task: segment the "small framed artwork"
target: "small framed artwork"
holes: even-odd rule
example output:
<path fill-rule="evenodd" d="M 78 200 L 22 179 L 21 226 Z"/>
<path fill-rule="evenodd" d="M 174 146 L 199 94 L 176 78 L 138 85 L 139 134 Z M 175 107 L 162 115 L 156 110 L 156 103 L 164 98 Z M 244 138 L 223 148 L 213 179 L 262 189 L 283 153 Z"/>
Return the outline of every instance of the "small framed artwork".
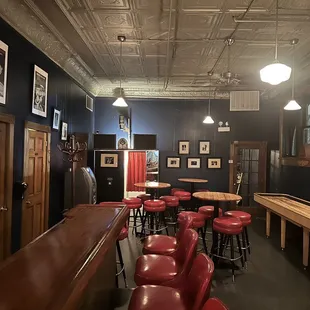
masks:
<path fill-rule="evenodd" d="M 221 169 L 222 167 L 222 159 L 220 158 L 208 158 L 207 161 L 207 168 L 210 169 Z"/>
<path fill-rule="evenodd" d="M 68 130 L 68 124 L 66 122 L 62 122 L 61 138 L 61 140 L 65 141 L 67 140 Z"/>
<path fill-rule="evenodd" d="M 117 168 L 118 166 L 118 154 L 101 154 L 100 166 L 103 167 L 113 168 Z"/>
<path fill-rule="evenodd" d="M 47 117 L 47 99 L 48 77 L 48 73 L 43 70 L 37 66 L 35 64 L 34 69 L 33 94 L 32 105 L 32 113 L 43 117 Z"/>
<path fill-rule="evenodd" d="M 187 168 L 194 168 L 198 169 L 201 168 L 201 158 L 197 157 L 199 158 L 188 157 L 190 158 L 187 158 Z"/>
<path fill-rule="evenodd" d="M 202 155 L 206 155 L 210 154 L 210 141 L 208 140 L 203 140 L 199 141 L 199 154 Z"/>
<path fill-rule="evenodd" d="M 0 41 L 0 102 L 1 104 L 5 104 L 6 102 L 6 95 L 7 81 L 8 61 L 8 44 L 7 46 L 4 42 Z"/>
<path fill-rule="evenodd" d="M 60 124 L 60 113 L 62 112 L 58 111 L 60 110 L 54 109 L 53 120 L 53 129 L 58 130 L 59 130 Z"/>
<path fill-rule="evenodd" d="M 166 164 L 167 168 L 180 168 L 181 166 L 181 158 L 179 157 L 167 157 L 167 161 Z"/>
<path fill-rule="evenodd" d="M 190 150 L 189 143 L 191 143 L 187 140 L 182 140 L 178 141 L 178 154 L 182 155 L 186 154 L 190 154 Z"/>

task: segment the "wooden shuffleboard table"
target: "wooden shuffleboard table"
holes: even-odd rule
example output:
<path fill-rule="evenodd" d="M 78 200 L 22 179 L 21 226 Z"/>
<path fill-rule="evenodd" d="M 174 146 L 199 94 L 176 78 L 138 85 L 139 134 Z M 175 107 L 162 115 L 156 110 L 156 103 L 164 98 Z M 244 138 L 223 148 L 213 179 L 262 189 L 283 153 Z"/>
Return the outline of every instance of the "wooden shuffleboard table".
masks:
<path fill-rule="evenodd" d="M 271 213 L 275 213 L 281 217 L 281 248 L 284 249 L 285 248 L 286 226 L 286 220 L 298 226 L 303 228 L 303 264 L 306 269 L 308 267 L 309 253 L 309 242 L 310 220 L 310 202 L 296 197 L 285 194 L 254 193 L 254 200 L 266 209 L 266 234 L 268 238 L 270 235 L 270 225 Z"/>

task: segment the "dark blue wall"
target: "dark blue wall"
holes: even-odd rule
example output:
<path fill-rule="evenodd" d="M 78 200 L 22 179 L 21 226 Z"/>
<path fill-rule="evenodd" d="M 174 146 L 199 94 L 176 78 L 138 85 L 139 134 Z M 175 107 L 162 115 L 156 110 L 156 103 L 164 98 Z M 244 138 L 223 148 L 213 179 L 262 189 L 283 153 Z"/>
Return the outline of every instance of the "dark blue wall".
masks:
<path fill-rule="evenodd" d="M 208 189 L 227 192 L 229 184 L 229 174 L 228 165 L 230 142 L 238 140 L 248 141 L 267 141 L 270 149 L 277 149 L 279 137 L 279 107 L 271 104 L 262 104 L 260 112 L 229 112 L 229 100 L 212 100 L 211 107 L 211 114 L 215 121 L 215 125 L 207 125 L 202 123 L 207 112 L 208 100 L 168 100 L 162 99 L 152 100 L 148 99 L 142 100 L 131 100 L 127 100 L 132 112 L 132 133 L 157 134 L 157 146 L 160 151 L 160 180 L 170 183 L 174 186 L 185 186 L 176 180 L 181 177 L 200 177 L 209 179 Z M 202 166 L 200 170 L 186 168 L 186 155 L 182 155 L 182 169 L 166 169 L 166 156 L 177 156 L 178 150 L 178 140 L 190 140 L 190 156 L 198 156 L 198 140 L 211 140 L 211 156 L 222 157 L 223 168 L 219 170 L 206 170 L 206 155 L 202 156 Z M 102 133 L 117 133 L 117 138 L 126 137 L 125 133 L 118 129 L 118 112 L 112 105 L 114 99 L 98 98 L 95 101 L 95 129 Z M 228 121 L 231 127 L 231 133 L 221 133 L 217 131 L 219 121 Z"/>
<path fill-rule="evenodd" d="M 2 20 L 0 18 L 0 39 L 9 46 L 7 96 L 6 105 L 0 105 L 0 113 L 8 113 L 15 116 L 14 162 L 14 182 L 23 180 L 24 132 L 24 125 L 26 120 L 38 123 L 44 125 L 48 125 L 52 127 L 53 109 L 56 108 L 62 111 L 61 120 L 69 123 L 69 132 L 76 132 L 93 133 L 93 116 L 91 112 L 85 108 L 85 92 L 62 70 L 54 63 Z M 50 197 L 50 203 L 49 226 L 54 225 L 62 218 L 64 183 L 64 172 L 68 168 L 68 164 L 63 161 L 62 155 L 57 149 L 57 145 L 60 140 L 60 132 L 56 131 L 52 131 Z M 36 116 L 31 113 L 31 106 L 34 63 L 49 73 L 48 96 L 48 113 L 47 118 Z M 12 227 L 12 250 L 15 251 L 19 248 L 20 240 L 21 214 L 21 201 L 13 200 Z"/>

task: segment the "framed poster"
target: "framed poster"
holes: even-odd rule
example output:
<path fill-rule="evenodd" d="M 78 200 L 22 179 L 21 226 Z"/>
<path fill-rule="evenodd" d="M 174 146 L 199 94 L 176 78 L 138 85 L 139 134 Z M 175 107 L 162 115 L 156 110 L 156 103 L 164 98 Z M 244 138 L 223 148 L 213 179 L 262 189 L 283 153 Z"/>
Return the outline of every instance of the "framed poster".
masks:
<path fill-rule="evenodd" d="M 167 157 L 166 166 L 168 168 L 180 168 L 181 166 L 181 158 L 179 157 L 171 157 L 173 156 L 169 157 L 169 156 Z"/>
<path fill-rule="evenodd" d="M 59 130 L 60 124 L 60 113 L 62 112 L 58 111 L 60 110 L 54 109 L 53 120 L 53 129 Z"/>
<path fill-rule="evenodd" d="M 67 140 L 68 124 L 64 122 L 62 122 L 62 127 L 61 136 L 61 140 L 65 141 Z"/>
<path fill-rule="evenodd" d="M 6 102 L 6 95 L 7 81 L 8 61 L 8 44 L 7 46 L 4 42 L 0 41 L 0 102 L 1 104 L 5 104 Z"/>
<path fill-rule="evenodd" d="M 188 157 L 187 160 L 187 168 L 194 168 L 198 169 L 201 168 L 201 158 L 197 157 L 199 158 Z"/>
<path fill-rule="evenodd" d="M 207 168 L 210 169 L 221 169 L 222 167 L 222 158 L 208 158 L 207 161 Z"/>
<path fill-rule="evenodd" d="M 210 154 L 210 141 L 208 140 L 200 140 L 199 143 L 199 154 L 202 155 L 206 155 Z"/>
<path fill-rule="evenodd" d="M 118 154 L 101 154 L 100 166 L 102 167 L 117 168 L 118 166 Z"/>
<path fill-rule="evenodd" d="M 190 154 L 190 150 L 189 143 L 191 143 L 187 140 L 182 140 L 178 141 L 178 154 L 182 155 L 186 154 Z"/>
<path fill-rule="evenodd" d="M 159 171 L 159 151 L 157 150 L 148 150 L 147 152 L 146 150 L 147 164 L 147 173 L 158 173 Z"/>
<path fill-rule="evenodd" d="M 43 70 L 42 69 L 35 65 L 34 68 L 33 94 L 32 105 L 32 113 L 43 117 L 47 117 L 47 100 L 48 78 L 48 73 Z"/>

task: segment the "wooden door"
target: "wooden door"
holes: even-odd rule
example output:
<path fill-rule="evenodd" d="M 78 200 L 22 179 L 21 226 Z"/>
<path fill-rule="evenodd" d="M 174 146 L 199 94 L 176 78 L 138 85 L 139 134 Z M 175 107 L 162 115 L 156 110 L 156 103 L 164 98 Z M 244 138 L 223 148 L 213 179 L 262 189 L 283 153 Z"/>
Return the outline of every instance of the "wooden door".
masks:
<path fill-rule="evenodd" d="M 267 142 L 245 141 L 236 141 L 231 144 L 230 155 L 230 193 L 238 193 L 242 197 L 242 201 L 238 204 L 241 206 L 248 207 L 252 207 L 256 206 L 256 202 L 254 200 L 254 192 L 266 192 L 266 173 L 267 151 Z"/>
<path fill-rule="evenodd" d="M 22 246 L 24 246 L 44 232 L 45 214 L 46 193 L 47 153 L 47 133 L 27 128 L 26 127 L 25 134 L 26 134 L 25 138 L 25 142 L 24 173 L 24 180 L 28 185 L 23 201 L 22 220 Z"/>
<path fill-rule="evenodd" d="M 7 210 L 6 203 L 5 181 L 6 169 L 6 151 L 5 147 L 1 147 L 0 146 L 0 259 L 1 261 L 4 257 L 5 238 L 6 214 Z M 6 144 L 6 139 L 7 135 L 6 130 L 6 124 L 1 122 L 0 125 L 0 144 L 1 146 L 5 146 Z"/>

